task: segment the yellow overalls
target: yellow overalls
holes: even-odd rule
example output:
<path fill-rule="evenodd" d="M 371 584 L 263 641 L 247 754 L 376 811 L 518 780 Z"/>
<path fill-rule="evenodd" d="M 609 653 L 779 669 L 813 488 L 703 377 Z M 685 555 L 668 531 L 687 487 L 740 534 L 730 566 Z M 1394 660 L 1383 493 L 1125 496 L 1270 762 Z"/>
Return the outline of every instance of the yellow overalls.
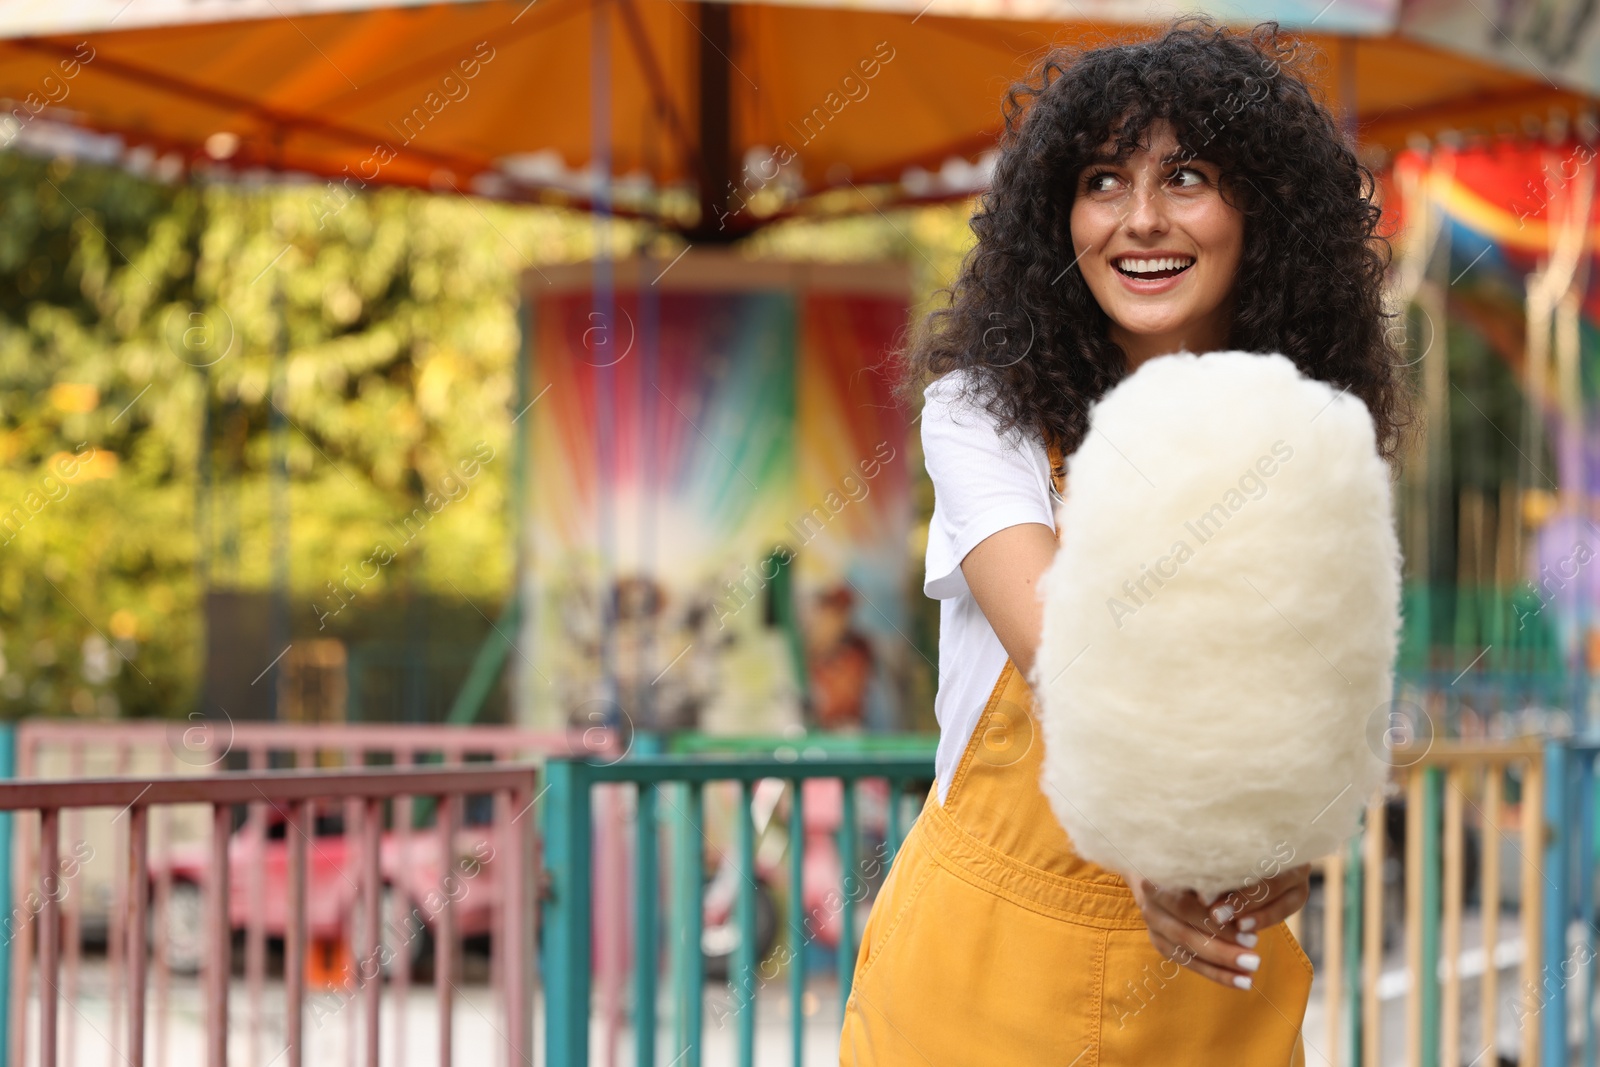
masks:
<path fill-rule="evenodd" d="M 847 1067 L 966 1067 L 973 1064 L 1014 1067 L 1304 1067 L 1300 1030 L 1312 979 L 1312 965 L 1283 923 L 1259 932 L 1261 965 L 1248 992 L 1221 986 L 1161 956 L 1151 944 L 1142 914 L 1122 877 L 1077 857 L 1041 790 L 1042 736 L 1028 682 L 1008 659 L 940 805 L 935 786 L 898 854 L 863 931 L 841 1036 L 841 1064 Z M 1059 455 L 1050 450 L 1057 492 L 1062 480 Z"/>

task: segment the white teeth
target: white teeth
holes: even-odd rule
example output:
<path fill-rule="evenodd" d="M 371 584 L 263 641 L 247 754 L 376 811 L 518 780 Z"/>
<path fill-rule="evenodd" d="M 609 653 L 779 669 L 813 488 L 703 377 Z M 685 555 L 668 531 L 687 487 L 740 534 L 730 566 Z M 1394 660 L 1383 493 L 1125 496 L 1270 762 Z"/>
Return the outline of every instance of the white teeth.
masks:
<path fill-rule="evenodd" d="M 1195 261 L 1191 258 L 1185 257 L 1165 257 L 1154 259 L 1146 259 L 1124 258 L 1116 261 L 1116 266 L 1128 273 L 1147 273 L 1190 266 Z"/>

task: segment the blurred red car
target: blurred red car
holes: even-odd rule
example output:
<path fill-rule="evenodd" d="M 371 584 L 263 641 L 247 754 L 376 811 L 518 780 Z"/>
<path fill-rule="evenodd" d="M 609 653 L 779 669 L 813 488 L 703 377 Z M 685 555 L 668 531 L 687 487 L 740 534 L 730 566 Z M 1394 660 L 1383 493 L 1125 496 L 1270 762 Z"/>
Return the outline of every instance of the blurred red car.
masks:
<path fill-rule="evenodd" d="M 447 899 L 452 902 L 456 933 L 463 938 L 489 934 L 500 896 L 493 872 L 494 850 L 487 827 L 467 825 L 456 832 L 451 881 L 441 886 L 442 863 L 436 834 L 430 827 L 411 832 L 403 854 L 399 835 L 386 830 L 380 837 L 380 931 L 386 975 L 400 958 L 413 964 L 428 952 L 429 933 Z M 288 825 L 284 813 L 268 806 L 263 834 L 248 820 L 234 832 L 229 842 L 229 917 L 234 931 L 243 931 L 257 908 L 265 935 L 281 940 L 287 928 L 288 888 Z M 342 810 L 319 812 L 307 848 L 306 922 L 309 939 L 346 939 L 359 906 L 360 864 L 357 841 L 346 836 Z M 209 864 L 208 843 L 172 847 L 164 856 L 151 856 L 150 873 L 151 899 L 163 871 L 170 872 L 172 882 L 166 933 L 168 964 L 175 973 L 197 973 L 204 957 L 204 890 Z M 396 893 L 408 904 L 403 921 L 395 916 Z M 151 908 L 153 946 L 155 915 Z"/>

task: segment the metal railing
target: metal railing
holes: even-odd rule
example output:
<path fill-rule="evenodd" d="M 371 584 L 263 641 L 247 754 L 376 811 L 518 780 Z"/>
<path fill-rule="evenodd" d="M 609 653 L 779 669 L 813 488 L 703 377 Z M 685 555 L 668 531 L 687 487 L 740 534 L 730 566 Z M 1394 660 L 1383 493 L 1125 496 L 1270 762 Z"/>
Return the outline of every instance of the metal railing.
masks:
<path fill-rule="evenodd" d="M 496 761 L 555 756 L 610 755 L 615 735 L 599 727 L 537 730 L 511 726 L 384 723 L 305 724 L 194 718 L 184 720 L 79 720 L 25 719 L 15 724 L 16 775 L 24 778 L 82 776 L 89 760 L 107 765 L 116 776 L 144 773 L 175 774 L 186 770 L 223 772 L 230 757 L 242 756 L 249 769 L 265 770 L 282 761 L 300 767 L 361 765 L 371 757 L 399 765 L 426 762 L 436 756 L 446 763 L 459 763 L 470 757 L 488 757 Z"/>
<path fill-rule="evenodd" d="M 182 804 L 206 805 L 208 867 L 219 875 L 202 884 L 207 941 L 203 971 L 208 1064 L 224 1063 L 228 1010 L 230 836 L 243 807 L 243 833 L 282 812 L 293 877 L 283 996 L 290 1021 L 301 1019 L 306 989 L 306 861 L 318 812 L 341 812 L 356 855 L 350 1026 L 368 1064 L 377 1064 L 380 981 L 361 977 L 376 947 L 376 841 L 412 834 L 411 798 L 442 798 L 442 822 L 413 833 L 443 857 L 470 796 L 493 795 L 495 849 L 508 858 L 509 894 L 494 905 L 491 976 L 500 1000 L 507 1061 L 532 1062 L 535 1009 L 533 886 L 548 878 L 542 909 L 546 1063 L 616 1062 L 626 1018 L 635 1064 L 697 1065 L 707 1050 L 705 1020 L 724 992 L 706 984 L 707 857 L 711 840 L 731 842 L 724 864 L 736 882 L 730 925 L 736 934 L 724 995 L 737 1063 L 755 1063 L 758 1001 L 767 982 L 783 981 L 790 1008 L 781 1051 L 762 1062 L 802 1062 L 808 1036 L 800 1004 L 815 1001 L 804 964 L 817 949 L 819 919 L 837 925 L 831 964 L 840 1005 L 848 998 L 863 910 L 898 849 L 933 771 L 926 755 L 814 755 L 780 748 L 784 756 L 637 756 L 616 762 L 551 759 L 543 767 L 497 764 L 0 784 L 0 813 L 0 833 L 40 860 L 22 895 L 2 902 L 13 924 L 6 944 L 37 942 L 39 1064 L 66 1061 L 72 995 L 59 974 L 66 956 L 62 834 L 72 817 L 94 807 L 115 811 L 121 886 L 110 939 L 123 1003 L 113 1010 L 115 1047 L 137 1065 L 147 1038 L 148 955 L 162 934 L 145 926 L 161 902 L 150 861 L 160 815 Z M 1600 743 L 1533 740 L 1495 745 L 1440 741 L 1425 749 L 1395 749 L 1391 786 L 1368 802 L 1366 825 L 1345 851 L 1317 861 L 1322 883 L 1317 907 L 1296 917 L 1297 933 L 1314 938 L 1321 995 L 1320 1063 L 1431 1066 L 1492 1061 L 1498 1034 L 1514 1021 L 1519 1065 L 1566 1064 L 1570 1040 L 1594 1064 L 1596 790 Z M 808 902 L 807 850 L 817 844 L 815 786 L 836 792 L 837 878 L 820 910 Z M 440 915 L 436 979 L 442 1062 L 448 1064 L 456 930 L 449 906 Z M 786 884 L 782 945 L 758 960 L 757 874 Z M 781 863 L 757 863 L 765 832 L 782 841 Z M 878 827 L 865 814 L 884 783 L 891 797 Z M 284 1063 L 298 1064 L 301 1033 L 292 1030 Z M 539 798 L 542 845 L 524 815 Z M 590 1050 L 596 992 L 602 1047 Z M 725 794 L 734 794 L 725 825 L 713 819 Z M 1403 1025 L 1383 1005 L 1404 997 Z M 591 963 L 611 954 L 610 975 Z M 1397 935 L 1386 965 L 1386 930 Z M 235 880 L 250 867 L 232 859 Z"/>
<path fill-rule="evenodd" d="M 1528 990 L 1533 1010 L 1540 1013 L 1540 1033 L 1548 1064 L 1564 1064 L 1570 1039 L 1569 1004 L 1572 992 L 1579 992 L 1581 1063 L 1595 1065 L 1597 1049 L 1594 1006 L 1596 986 L 1596 804 L 1595 771 L 1600 741 L 1551 740 L 1545 743 L 1545 804 L 1548 826 L 1543 858 L 1544 921 L 1541 954 L 1543 961 L 1539 982 Z"/>
<path fill-rule="evenodd" d="M 462 761 L 542 760 L 557 755 L 613 758 L 619 748 L 614 732 L 599 728 L 529 729 L 512 726 L 456 726 L 427 723 L 271 723 L 195 717 L 188 720 L 26 721 L 0 727 L 0 779 L 82 779 L 87 776 L 213 776 L 240 762 L 257 772 L 272 768 L 359 768 L 366 765 L 461 765 Z M 106 953 L 112 1023 L 122 1016 L 126 940 L 116 934 L 128 906 L 124 865 L 89 861 L 75 879 L 75 891 L 61 900 L 62 996 L 74 1004 L 82 984 L 83 944 L 89 923 L 107 926 Z M 0 944 L 0 1044 L 7 1062 L 24 1063 L 28 1033 L 22 1022 L 34 958 L 35 937 L 2 936 Z M 209 828 L 188 809 L 159 807 L 153 813 L 149 840 L 156 860 L 150 902 L 158 930 L 164 935 L 174 896 L 173 864 L 167 860 L 202 840 Z M 0 901 L 24 901 L 37 878 L 38 852 L 34 832 L 22 833 L 14 849 L 10 842 L 11 816 L 0 816 Z M 244 1022 L 252 1034 L 261 1031 L 262 986 L 266 980 L 267 943 L 258 906 L 245 919 L 245 974 L 250 1008 Z M 62 832 L 94 853 L 123 853 L 125 827 L 70 807 L 62 815 Z M 164 936 L 155 946 L 150 979 L 155 1009 L 152 1021 L 157 1061 L 166 1064 L 173 978 Z M 609 944 L 624 938 L 622 914 L 606 909 L 601 938 Z M 619 822 L 605 821 L 600 828 L 602 853 L 616 854 Z M 62 1063 L 78 1064 L 77 1031 L 68 1028 L 62 1044 Z M 429 820 L 432 797 L 402 802 L 417 823 Z M 403 967 L 389 977 L 403 1002 L 411 974 Z M 621 974 L 601 971 L 605 987 L 621 982 Z M 263 832 L 259 807 L 249 818 L 254 832 Z"/>
<path fill-rule="evenodd" d="M 1527 1020 L 1539 1010 L 1536 979 L 1540 973 L 1541 905 L 1545 899 L 1545 750 L 1537 739 L 1501 744 L 1438 742 L 1428 747 L 1396 748 L 1390 786 L 1369 799 L 1364 827 L 1344 851 L 1319 860 L 1322 882 L 1319 977 L 1325 1026 L 1319 1050 L 1325 1063 L 1370 1066 L 1398 1062 L 1417 1067 L 1492 1061 L 1504 1015 L 1499 972 L 1512 964 L 1519 968 L 1521 997 L 1512 999 L 1511 1012 L 1519 1027 L 1517 1061 L 1523 1067 L 1566 1062 Z M 1403 985 L 1405 1042 L 1400 1056 L 1386 1055 L 1383 1003 L 1397 992 Z M 1384 972 L 1385 939 L 1395 917 L 1404 940 L 1403 968 Z M 1466 892 L 1476 887 L 1477 945 L 1468 945 Z M 1501 940 L 1508 885 L 1515 892 L 1515 936 Z M 1479 971 L 1475 1018 L 1465 1017 L 1464 982 Z M 1386 871 L 1397 872 L 1403 893 L 1397 917 Z M 1507 802 L 1507 785 L 1519 786 L 1515 805 Z M 1468 870 L 1469 841 L 1474 842 L 1477 862 Z M 1388 831 L 1397 824 L 1404 827 L 1396 841 Z M 1305 924 L 1303 913 L 1290 926 Z M 1503 862 L 1509 852 L 1514 870 Z"/>
<path fill-rule="evenodd" d="M 359 1008 L 363 1064 L 379 1064 L 383 946 L 379 907 L 386 872 L 379 851 L 387 809 L 392 818 L 402 870 L 422 851 L 409 829 L 409 801 L 420 796 L 436 800 L 432 850 L 437 877 L 425 920 L 433 927 L 438 1036 L 437 1064 L 451 1064 L 453 1007 L 457 989 L 452 961 L 459 948 L 455 914 L 468 894 L 463 884 L 479 871 L 456 868 L 463 842 L 459 822 L 464 802 L 471 795 L 490 794 L 495 811 L 489 856 L 473 849 L 480 870 L 492 863 L 499 884 L 490 903 L 496 922 L 492 968 L 501 996 L 507 1064 L 525 1063 L 532 1053 L 532 902 L 528 894 L 537 865 L 531 818 L 521 818 L 534 801 L 537 770 L 529 764 L 450 769 L 420 768 L 309 773 L 273 772 L 146 780 L 116 779 L 0 783 L 0 812 L 37 812 L 40 877 L 26 905 L 37 935 L 39 1065 L 56 1067 L 61 1057 L 61 901 L 64 891 L 61 834 L 63 812 L 114 808 L 127 827 L 127 914 L 111 935 L 124 946 L 126 1013 L 107 1043 L 131 1067 L 142 1067 L 146 1058 L 147 984 L 151 811 L 172 805 L 201 804 L 210 806 L 209 860 L 203 884 L 205 953 L 201 973 L 205 1020 L 205 1061 L 209 1067 L 227 1064 L 232 943 L 231 876 L 236 807 L 283 816 L 288 869 L 284 983 L 287 1067 L 300 1067 L 304 1050 L 308 899 L 308 849 L 321 853 L 313 835 L 319 806 L 342 805 L 356 814 L 351 831 L 360 858 L 346 875 L 357 894 L 357 935 L 349 989 Z M 410 930 L 415 904 L 400 892 L 390 921 Z"/>
<path fill-rule="evenodd" d="M 813 759 L 823 756 L 847 756 L 862 757 L 899 756 L 933 760 L 939 737 L 935 734 L 846 734 L 815 731 L 792 736 L 774 735 L 748 735 L 734 736 L 687 732 L 672 735 L 666 742 L 666 753 L 675 755 L 731 756 L 761 756 L 782 759 Z"/>
<path fill-rule="evenodd" d="M 1498 744 L 1439 741 L 1426 748 L 1395 748 L 1392 782 L 1369 802 L 1364 828 L 1345 850 L 1314 862 L 1322 882 L 1318 909 L 1292 919 L 1297 935 L 1316 935 L 1322 1019 L 1318 1062 L 1371 1066 L 1399 1062 L 1419 1067 L 1466 1063 L 1493 1053 L 1502 1024 L 1514 1021 L 1519 1065 L 1567 1063 L 1558 1035 L 1568 1026 L 1565 994 L 1575 991 L 1571 928 L 1553 916 L 1593 918 L 1595 746 L 1534 740 Z M 845 813 L 837 831 L 844 863 L 840 899 L 860 899 L 856 786 L 873 778 L 902 783 L 931 777 L 931 761 L 919 756 L 820 755 L 804 760 L 791 751 L 785 757 L 634 759 L 606 766 L 561 760 L 549 763 L 545 830 L 554 894 L 544 902 L 549 1006 L 545 1045 L 549 1064 L 589 1063 L 590 978 L 588 957 L 590 853 L 596 798 L 619 786 L 635 795 L 633 920 L 638 949 L 632 971 L 634 1063 L 657 1063 L 657 982 L 669 985 L 671 1062 L 698 1064 L 704 1049 L 701 956 L 690 949 L 702 935 L 696 895 L 703 874 L 704 790 L 710 783 L 734 783 L 740 792 L 730 833 L 740 881 L 737 908 L 739 950 L 728 977 L 737 1063 L 755 1062 L 754 799 L 761 782 L 780 781 L 787 792 L 790 842 L 801 840 L 803 781 L 835 777 L 845 782 Z M 781 953 L 792 1006 L 805 994 L 803 959 L 792 947 L 808 939 L 803 910 L 791 905 L 788 915 L 789 950 Z M 670 964 L 662 971 L 660 903 L 654 893 L 665 830 L 670 855 Z M 839 996 L 848 997 L 859 918 L 845 908 L 846 932 L 836 948 Z M 896 788 L 884 836 L 890 858 L 906 828 L 903 790 Z M 1595 927 L 1585 920 L 1576 944 L 1587 983 L 1593 982 Z M 783 1059 L 800 1063 L 804 1037 L 798 1008 L 790 1008 L 790 1051 Z M 800 900 L 800 850 L 789 848 L 789 898 Z M 1384 1003 L 1403 998 L 1403 1022 L 1384 1020 Z M 1584 1063 L 1594 1063 L 1592 1023 L 1584 1022 Z M 1585 983 L 1582 1003 L 1593 1003 L 1593 986 Z M 706 738 L 701 751 L 728 747 Z M 1386 968 L 1386 933 L 1395 940 Z M 1552 781 L 1568 782 L 1558 796 Z"/>
<path fill-rule="evenodd" d="M 737 1062 L 744 1067 L 754 1062 L 756 1015 L 756 829 L 752 814 L 757 789 L 762 782 L 781 782 L 787 793 L 787 944 L 784 958 L 791 1008 L 788 1046 L 793 1064 L 804 1062 L 805 946 L 811 938 L 803 901 L 804 782 L 829 778 L 842 782 L 842 812 L 836 834 L 842 869 L 837 900 L 839 928 L 834 960 L 841 1008 L 849 994 L 857 947 L 856 903 L 866 895 L 868 879 L 859 866 L 858 785 L 878 779 L 889 783 L 881 867 L 886 870 L 904 838 L 907 820 L 908 785 L 932 780 L 932 759 L 919 756 L 826 757 L 812 760 L 765 758 L 638 757 L 608 765 L 556 759 L 548 762 L 544 814 L 545 855 L 552 882 L 543 904 L 547 1064 L 589 1064 L 591 897 L 593 887 L 590 846 L 595 830 L 595 796 L 609 787 L 632 786 L 635 800 L 633 923 L 637 948 L 633 970 L 632 1023 L 635 1067 L 652 1067 L 657 1061 L 657 1005 L 661 970 L 660 832 L 669 830 L 671 963 L 666 975 L 672 1008 L 673 1067 L 698 1067 L 703 1051 L 702 891 L 706 845 L 704 791 L 709 783 L 733 783 L 739 791 L 731 828 L 739 880 L 735 911 L 738 939 L 728 978 Z"/>

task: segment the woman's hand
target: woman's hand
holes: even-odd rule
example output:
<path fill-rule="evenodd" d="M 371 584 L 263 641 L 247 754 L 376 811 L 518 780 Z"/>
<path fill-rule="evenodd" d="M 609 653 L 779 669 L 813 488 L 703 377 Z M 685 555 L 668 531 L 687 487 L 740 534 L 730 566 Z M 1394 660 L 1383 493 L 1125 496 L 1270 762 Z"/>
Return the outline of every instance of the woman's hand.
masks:
<path fill-rule="evenodd" d="M 1161 955 L 1207 978 L 1232 988 L 1247 989 L 1251 988 L 1251 975 L 1260 965 L 1260 956 L 1252 951 L 1258 935 L 1239 932 L 1236 926 L 1217 922 L 1194 891 L 1162 889 L 1142 877 L 1130 881 L 1130 887 L 1145 919 L 1152 944 Z"/>
<path fill-rule="evenodd" d="M 1246 888 L 1222 895 L 1210 906 L 1215 922 L 1231 924 L 1242 932 L 1259 931 L 1286 919 L 1306 905 L 1309 894 L 1310 864 L 1304 864 L 1285 870 L 1270 878 L 1255 881 Z"/>
<path fill-rule="evenodd" d="M 1140 877 L 1130 881 L 1130 887 L 1146 921 L 1152 943 L 1163 956 L 1203 976 L 1231 988 L 1249 989 L 1261 957 L 1254 951 L 1260 931 L 1288 917 L 1305 904 L 1309 890 L 1309 865 L 1301 865 L 1222 896 L 1208 907 L 1193 890 L 1163 889 Z"/>

